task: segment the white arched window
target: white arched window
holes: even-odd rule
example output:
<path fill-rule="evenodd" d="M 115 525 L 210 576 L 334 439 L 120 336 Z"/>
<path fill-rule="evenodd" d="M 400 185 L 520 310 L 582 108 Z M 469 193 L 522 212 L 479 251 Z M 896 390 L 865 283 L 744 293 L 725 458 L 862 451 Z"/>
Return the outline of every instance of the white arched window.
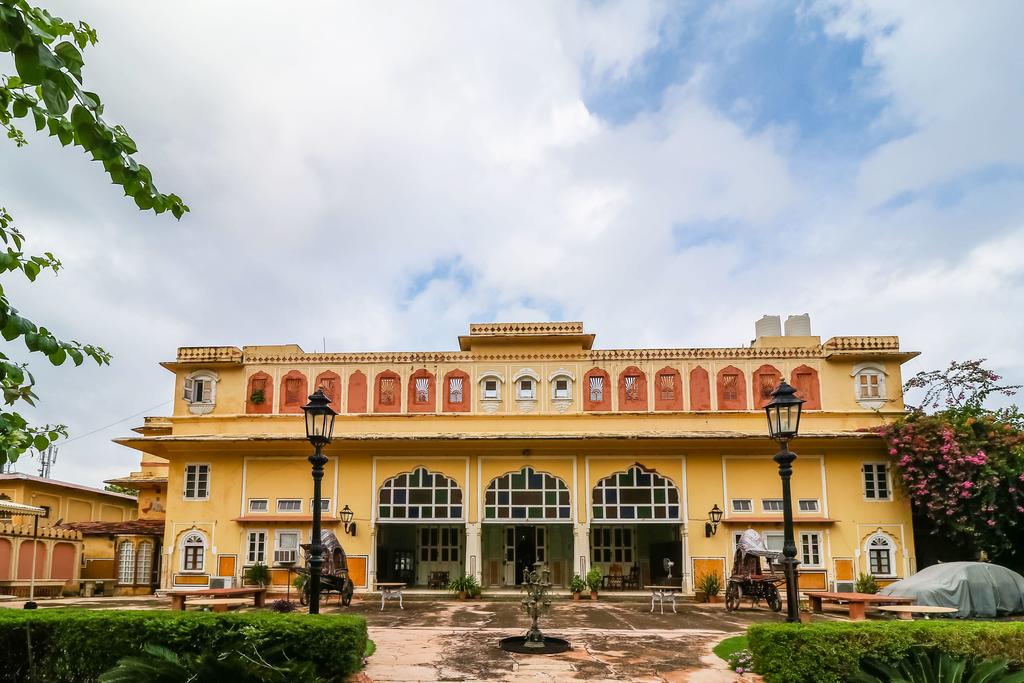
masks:
<path fill-rule="evenodd" d="M 138 546 L 136 562 L 136 583 L 150 583 L 153 564 L 153 543 L 150 541 L 141 541 Z"/>
<path fill-rule="evenodd" d="M 502 374 L 495 371 L 490 371 L 482 374 L 479 379 L 480 391 L 480 395 L 483 401 L 500 401 L 502 394 L 502 386 L 505 382 Z"/>
<path fill-rule="evenodd" d="M 484 521 L 513 521 L 517 520 L 546 521 L 571 521 L 570 493 L 566 483 L 560 478 L 554 475 L 536 471 L 528 465 L 517 472 L 510 472 L 493 479 L 484 492 Z"/>
<path fill-rule="evenodd" d="M 895 576 L 895 544 L 889 536 L 883 533 L 876 533 L 867 541 L 866 548 L 868 556 L 868 565 L 869 573 L 874 576 Z"/>
<path fill-rule="evenodd" d="M 118 583 L 123 584 L 133 584 L 135 580 L 135 548 L 133 542 L 128 540 L 123 540 L 118 547 Z"/>
<path fill-rule="evenodd" d="M 190 411 L 194 414 L 205 414 L 211 412 L 215 404 L 216 398 L 216 386 L 219 380 L 216 374 L 208 370 L 199 370 L 191 373 L 185 378 L 183 388 L 183 399 L 189 406 Z"/>
<path fill-rule="evenodd" d="M 204 535 L 195 531 L 189 531 L 184 536 L 181 545 L 181 567 L 183 572 L 202 572 L 204 568 L 207 543 Z"/>
<path fill-rule="evenodd" d="M 537 398 L 537 392 L 540 379 L 536 372 L 529 368 L 525 368 L 518 371 L 513 377 L 513 382 L 515 389 L 516 399 L 519 401 L 535 401 Z"/>
<path fill-rule="evenodd" d="M 886 386 L 886 372 L 883 365 L 868 362 L 855 365 L 851 374 L 854 380 L 854 390 L 855 398 L 862 407 L 876 410 L 882 407 L 887 401 Z"/>
<path fill-rule="evenodd" d="M 573 396 L 573 390 L 574 378 L 573 374 L 568 371 L 560 368 L 549 376 L 549 382 L 551 386 L 551 395 L 553 400 L 558 401 L 564 401 L 571 400 Z"/>

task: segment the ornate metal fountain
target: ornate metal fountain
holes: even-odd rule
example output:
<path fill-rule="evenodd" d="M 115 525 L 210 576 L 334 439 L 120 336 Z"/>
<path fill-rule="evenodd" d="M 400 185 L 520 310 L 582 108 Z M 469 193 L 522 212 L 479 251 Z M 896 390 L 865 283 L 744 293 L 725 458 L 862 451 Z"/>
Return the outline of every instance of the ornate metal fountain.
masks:
<path fill-rule="evenodd" d="M 550 608 L 551 599 L 548 593 L 551 587 L 550 573 L 541 562 L 536 562 L 533 569 L 525 568 L 523 574 L 523 588 L 525 595 L 521 603 L 527 614 L 531 619 L 531 626 L 525 635 L 505 638 L 498 643 L 501 649 L 511 652 L 530 654 L 553 654 L 567 651 L 571 646 L 567 640 L 543 635 L 539 625 L 539 618 Z"/>

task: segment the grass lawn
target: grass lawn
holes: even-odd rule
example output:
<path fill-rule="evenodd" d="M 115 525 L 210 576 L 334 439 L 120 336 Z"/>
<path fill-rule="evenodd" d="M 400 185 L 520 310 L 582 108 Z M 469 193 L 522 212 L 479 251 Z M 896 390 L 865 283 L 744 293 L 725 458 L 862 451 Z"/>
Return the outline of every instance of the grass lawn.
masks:
<path fill-rule="evenodd" d="M 714 654 L 726 662 L 730 655 L 742 650 L 749 648 L 748 639 L 746 635 L 740 635 L 727 638 L 718 643 L 713 649 Z"/>

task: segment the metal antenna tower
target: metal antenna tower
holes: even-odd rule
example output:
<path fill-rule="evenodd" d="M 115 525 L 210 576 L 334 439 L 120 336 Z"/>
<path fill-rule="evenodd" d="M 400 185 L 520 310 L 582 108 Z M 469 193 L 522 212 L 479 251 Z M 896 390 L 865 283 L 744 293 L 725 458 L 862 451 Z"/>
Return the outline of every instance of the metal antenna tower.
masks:
<path fill-rule="evenodd" d="M 57 459 L 58 449 L 51 445 L 44 451 L 39 451 L 39 476 L 43 478 L 50 478 L 53 464 L 55 463 Z"/>

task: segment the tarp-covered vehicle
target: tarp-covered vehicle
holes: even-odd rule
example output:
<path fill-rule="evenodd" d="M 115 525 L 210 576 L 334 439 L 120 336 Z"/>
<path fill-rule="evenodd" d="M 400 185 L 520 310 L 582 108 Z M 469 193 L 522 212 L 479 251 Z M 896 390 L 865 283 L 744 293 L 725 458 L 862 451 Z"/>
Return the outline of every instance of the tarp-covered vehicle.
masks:
<path fill-rule="evenodd" d="M 750 599 L 753 606 L 764 600 L 772 611 L 779 612 L 783 605 L 778 587 L 786 580 L 780 571 L 781 553 L 767 548 L 759 533 L 748 528 L 741 536 L 737 544 L 732 573 L 729 578 L 725 597 L 727 610 L 732 611 L 739 609 L 743 597 Z M 762 561 L 766 564 L 762 569 Z"/>
<path fill-rule="evenodd" d="M 1024 613 L 1024 577 L 1008 568 L 988 563 L 976 562 L 953 562 L 933 565 L 906 579 L 891 584 L 880 591 L 882 595 L 913 597 L 916 604 L 954 608 L 958 611 L 949 615 L 963 618 L 976 617 L 992 617 Z"/>

